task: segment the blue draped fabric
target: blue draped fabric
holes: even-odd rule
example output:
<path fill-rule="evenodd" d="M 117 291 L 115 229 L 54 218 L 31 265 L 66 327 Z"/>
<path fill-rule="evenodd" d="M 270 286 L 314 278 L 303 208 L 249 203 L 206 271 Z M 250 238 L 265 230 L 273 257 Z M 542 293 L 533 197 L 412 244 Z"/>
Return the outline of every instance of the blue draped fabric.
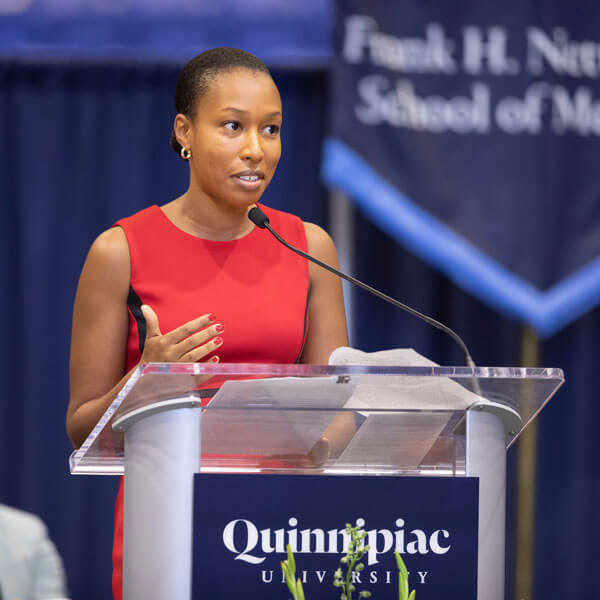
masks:
<path fill-rule="evenodd" d="M 246 49 L 273 65 L 323 65 L 330 57 L 329 34 L 333 11 L 331 4 L 320 0 L 304 0 L 300 3 L 281 0 L 263 0 L 252 2 L 241 0 L 95 0 L 1 0 L 0 5 L 0 57 L 18 57 L 45 61 L 49 58 L 72 57 L 106 60 L 125 58 L 173 63 L 186 60 L 204 50 L 218 46 L 232 46 Z"/>
<path fill-rule="evenodd" d="M 0 295 L 3 341 L 0 351 L 0 375 L 3 381 L 2 416 L 0 420 L 0 501 L 37 513 L 44 519 L 64 559 L 73 600 L 103 600 L 110 597 L 110 559 L 115 478 L 69 476 L 67 458 L 71 448 L 63 426 L 68 397 L 68 359 L 71 310 L 77 279 L 88 247 L 96 236 L 120 217 L 153 203 L 164 203 L 186 190 L 186 167 L 167 145 L 173 116 L 172 95 L 177 69 L 165 66 L 0 63 L 0 65 L 0 191 L 3 213 L 0 223 L 0 274 L 4 292 Z M 598 456 L 599 442 L 594 429 L 599 417 L 593 378 L 600 314 L 596 309 L 543 344 L 541 363 L 564 368 L 569 381 L 540 416 L 539 473 L 537 496 L 535 598 L 596 598 L 600 591 L 593 571 L 599 560 L 594 538 L 600 523 L 595 508 L 600 500 Z M 465 337 L 478 364 L 519 365 L 519 326 L 463 292 L 379 231 L 359 213 L 356 228 L 356 276 L 450 324 Z M 277 72 L 276 76 L 284 102 L 283 159 L 264 201 L 270 205 L 295 212 L 305 219 L 327 226 L 327 196 L 317 177 L 325 125 L 326 75 L 321 72 Z M 461 353 L 445 336 L 357 291 L 353 343 L 366 351 L 407 345 L 443 364 L 460 364 Z M 514 524 L 514 502 L 509 495 L 509 533 Z M 514 463 L 514 448 L 508 458 Z"/>

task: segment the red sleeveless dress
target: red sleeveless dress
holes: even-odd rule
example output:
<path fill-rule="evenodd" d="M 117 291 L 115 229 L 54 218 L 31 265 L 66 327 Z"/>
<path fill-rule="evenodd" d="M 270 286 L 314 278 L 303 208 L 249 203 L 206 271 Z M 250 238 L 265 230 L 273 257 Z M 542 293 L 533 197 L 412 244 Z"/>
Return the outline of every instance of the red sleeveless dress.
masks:
<path fill-rule="evenodd" d="M 216 322 L 224 324 L 223 343 L 216 352 L 221 362 L 250 363 L 293 363 L 299 361 L 306 336 L 309 281 L 307 261 L 282 246 L 266 231 L 256 228 L 240 239 L 225 242 L 205 240 L 186 233 L 174 225 L 157 205 L 116 222 L 125 232 L 130 251 L 131 281 L 128 300 L 129 326 L 125 373 L 139 362 L 145 336 L 145 323 L 140 307 L 146 303 L 157 313 L 161 333 L 165 333 L 196 317 L 209 313 L 215 314 Z M 294 246 L 307 252 L 307 243 L 303 224 L 298 217 L 260 205 L 275 230 Z M 113 593 L 115 600 L 122 599 L 123 488 L 122 480 L 116 502 L 113 556 Z"/>

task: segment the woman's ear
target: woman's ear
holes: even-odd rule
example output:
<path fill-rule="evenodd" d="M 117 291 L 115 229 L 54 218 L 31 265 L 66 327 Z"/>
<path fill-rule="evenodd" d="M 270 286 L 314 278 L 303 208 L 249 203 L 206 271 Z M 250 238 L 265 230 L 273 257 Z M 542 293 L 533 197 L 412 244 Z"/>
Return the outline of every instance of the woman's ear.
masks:
<path fill-rule="evenodd" d="M 186 116 L 180 113 L 178 113 L 175 118 L 174 121 L 173 131 L 176 138 L 180 145 L 185 148 L 189 148 L 191 144 L 191 124 L 190 119 Z"/>

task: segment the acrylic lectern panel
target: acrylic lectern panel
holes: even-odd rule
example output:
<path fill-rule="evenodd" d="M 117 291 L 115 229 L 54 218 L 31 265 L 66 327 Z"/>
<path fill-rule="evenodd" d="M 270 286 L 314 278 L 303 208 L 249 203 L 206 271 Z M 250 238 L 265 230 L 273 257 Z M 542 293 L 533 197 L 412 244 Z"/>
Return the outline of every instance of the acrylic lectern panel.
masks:
<path fill-rule="evenodd" d="M 153 412 L 178 407 L 197 407 L 202 413 L 200 430 L 202 455 L 199 471 L 232 471 L 316 469 L 312 452 L 327 427 L 350 422 L 353 429 L 350 441 L 318 467 L 322 473 L 375 471 L 419 474 L 428 471 L 455 476 L 464 474 L 465 446 L 465 410 L 478 409 L 498 414 L 504 420 L 508 447 L 562 384 L 564 378 L 561 369 L 434 367 L 388 367 L 185 363 L 153 363 L 139 366 L 81 447 L 70 456 L 71 472 L 77 474 L 121 474 L 123 470 L 124 444 L 123 424 Z"/>

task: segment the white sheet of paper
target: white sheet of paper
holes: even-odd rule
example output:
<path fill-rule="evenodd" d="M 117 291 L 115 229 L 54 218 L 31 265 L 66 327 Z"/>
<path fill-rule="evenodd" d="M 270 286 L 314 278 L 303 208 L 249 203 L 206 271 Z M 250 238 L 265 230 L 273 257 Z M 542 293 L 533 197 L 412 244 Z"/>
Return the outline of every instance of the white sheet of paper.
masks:
<path fill-rule="evenodd" d="M 317 442 L 335 415 L 334 411 L 344 406 L 357 386 L 358 378 L 342 381 L 336 376 L 300 378 L 291 377 L 264 379 L 227 381 L 215 395 L 202 418 L 202 452 L 209 454 L 251 454 L 267 456 L 296 454 L 305 455 Z M 317 407 L 325 407 L 333 412 L 309 410 Z"/>
<path fill-rule="evenodd" d="M 353 395 L 345 406 L 356 410 L 366 418 L 340 458 L 351 463 L 361 460 L 368 464 L 392 464 L 400 468 L 416 468 L 432 447 L 451 418 L 452 411 L 462 411 L 477 406 L 502 418 L 506 432 L 517 431 L 522 427 L 521 418 L 514 408 L 487 399 L 467 389 L 449 377 L 415 377 L 362 376 Z M 411 349 L 393 349 L 370 353 L 347 347 L 339 347 L 330 355 L 329 364 L 340 366 L 356 365 L 410 367 L 434 367 L 439 365 Z M 419 413 L 376 413 L 377 409 L 424 411 L 448 411 L 444 413 L 427 412 Z"/>
<path fill-rule="evenodd" d="M 452 411 L 463 410 L 483 399 L 449 378 L 441 377 L 430 377 L 362 376 L 352 396 L 344 407 L 358 410 L 366 418 L 338 461 L 342 463 L 390 466 L 403 469 L 416 469 L 435 443 L 452 415 Z M 424 367 L 439 366 L 411 349 L 397 349 L 368 353 L 348 347 L 336 348 L 330 357 L 329 365 L 352 365 Z M 372 412 L 381 409 L 431 411 L 449 411 L 444 413 L 426 412 L 384 413 Z"/>

